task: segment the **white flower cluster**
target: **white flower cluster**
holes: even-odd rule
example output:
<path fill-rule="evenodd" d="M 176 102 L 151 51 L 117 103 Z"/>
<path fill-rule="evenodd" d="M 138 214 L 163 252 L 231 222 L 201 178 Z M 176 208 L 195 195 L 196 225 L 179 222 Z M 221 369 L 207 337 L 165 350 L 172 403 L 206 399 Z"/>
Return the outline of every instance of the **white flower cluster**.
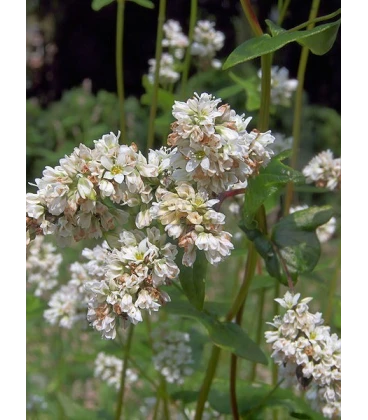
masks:
<path fill-rule="evenodd" d="M 170 19 L 163 25 L 164 35 L 161 46 L 165 49 L 161 56 L 159 74 L 159 82 L 162 87 L 167 88 L 179 80 L 186 48 L 189 46 L 189 39 L 183 32 L 179 22 Z M 193 41 L 190 47 L 190 54 L 196 57 L 195 63 L 200 70 L 205 70 L 211 67 L 217 69 L 221 67 L 221 62 L 215 58 L 216 52 L 222 48 L 224 44 L 225 37 L 223 33 L 214 29 L 215 23 L 209 21 L 201 20 L 197 22 L 194 31 Z M 156 68 L 156 59 L 153 58 L 148 61 L 149 66 L 148 75 L 149 82 L 153 85 L 154 81 Z"/>
<path fill-rule="evenodd" d="M 164 51 L 161 56 L 159 74 L 159 83 L 165 88 L 178 81 L 180 77 L 179 69 L 181 65 L 181 61 L 184 57 L 185 51 L 188 45 L 188 38 L 183 33 L 180 23 L 174 20 L 168 20 L 163 26 L 164 34 L 164 38 L 162 41 L 162 46 L 168 50 Z M 154 83 L 156 67 L 156 59 L 153 58 L 148 61 L 149 66 L 148 77 L 149 82 L 152 84 Z"/>
<path fill-rule="evenodd" d="M 157 178 L 159 168 L 147 162 L 146 158 L 138 151 L 135 145 L 119 145 L 117 137 L 111 132 L 95 142 L 95 148 L 91 149 L 82 144 L 70 155 L 60 160 L 60 165 L 54 168 L 48 167 L 43 171 L 43 178 L 35 180 L 38 191 L 34 194 L 29 192 L 26 196 L 28 221 L 28 229 L 40 231 L 44 234 L 53 234 L 60 245 L 69 245 L 73 240 L 78 241 L 84 239 L 101 237 L 103 232 L 112 230 L 122 225 L 127 221 L 128 213 L 122 210 L 104 204 L 104 200 L 108 198 L 114 203 L 133 206 L 152 199 L 150 186 L 143 180 Z M 37 229 L 33 228 L 36 222 Z M 139 199 L 134 200 L 138 195 Z"/>
<path fill-rule="evenodd" d="M 291 105 L 291 100 L 293 92 L 297 89 L 298 84 L 298 80 L 294 79 L 289 79 L 289 70 L 284 67 L 272 66 L 271 71 L 271 103 L 275 105 L 281 105 L 287 107 Z M 258 75 L 260 79 L 262 76 L 262 72 L 259 68 Z"/>
<path fill-rule="evenodd" d="M 44 311 L 44 317 L 51 325 L 58 325 L 63 328 L 72 328 L 78 321 L 86 321 L 86 309 L 88 301 L 88 297 L 84 288 L 85 283 L 94 279 L 100 279 L 104 278 L 105 272 L 105 262 L 109 249 L 107 243 L 103 242 L 102 246 L 97 245 L 93 250 L 87 248 L 83 250 L 82 255 L 90 261 L 83 263 L 76 262 L 70 265 L 69 270 L 72 277 L 67 284 L 61 286 L 59 290 L 52 295 L 48 304 L 50 308 Z"/>
<path fill-rule="evenodd" d="M 31 285 L 35 285 L 36 287 L 34 291 L 35 296 L 41 296 L 44 292 L 52 289 L 57 285 L 59 272 L 59 267 L 62 261 L 62 257 L 61 254 L 55 252 L 56 248 L 50 243 L 46 242 L 44 236 L 36 236 L 35 240 L 29 243 L 27 250 L 26 266 L 27 280 Z"/>
<path fill-rule="evenodd" d="M 211 420 L 218 419 L 222 418 L 222 415 L 211 407 L 208 401 L 206 401 L 204 407 L 204 408 L 201 419 L 204 420 Z M 181 415 L 179 415 L 177 420 L 195 420 L 195 415 L 196 411 L 195 408 L 191 408 L 185 407 L 184 411 L 185 415 L 185 417 Z"/>
<path fill-rule="evenodd" d="M 333 154 L 331 150 L 326 150 L 313 157 L 303 170 L 303 174 L 306 178 L 306 183 L 314 183 L 318 187 L 327 188 L 332 191 L 332 190 L 339 189 L 341 185 L 341 158 L 334 159 Z"/>
<path fill-rule="evenodd" d="M 151 212 L 154 219 L 158 219 L 161 223 L 170 237 L 178 240 L 178 246 L 184 248 L 184 252 L 182 263 L 187 266 L 192 266 L 196 258 L 196 249 L 203 250 L 207 259 L 210 263 L 215 265 L 228 256 L 234 247 L 230 241 L 231 234 L 222 230 L 222 226 L 225 222 L 225 215 L 214 210 L 211 207 L 220 200 L 214 199 L 210 200 L 207 192 L 203 188 L 196 191 L 190 184 L 182 183 L 175 188 L 176 192 L 163 191 L 160 201 L 152 205 Z"/>
<path fill-rule="evenodd" d="M 205 70 L 211 67 L 217 69 L 221 67 L 221 62 L 213 57 L 215 57 L 217 52 L 224 46 L 225 37 L 224 33 L 215 30 L 215 23 L 207 20 L 199 20 L 195 26 L 194 33 L 193 42 L 191 46 L 191 54 L 199 59 L 195 62 L 200 69 Z"/>
<path fill-rule="evenodd" d="M 163 53 L 161 56 L 159 72 L 159 82 L 163 87 L 167 87 L 172 84 L 179 80 L 180 76 L 179 72 L 175 70 L 176 66 L 175 58 L 168 53 Z M 148 79 L 151 84 L 154 83 L 156 67 L 156 59 L 151 58 L 148 62 L 149 66 L 148 75 Z"/>
<path fill-rule="evenodd" d="M 193 363 L 192 356 L 192 351 L 188 341 L 190 341 L 189 334 L 176 331 L 170 331 L 168 326 L 162 325 L 152 332 L 153 344 L 153 349 L 155 354 L 153 358 L 155 369 L 159 371 L 165 378 L 168 383 L 175 383 L 180 385 L 184 383 L 185 376 L 189 376 L 193 373 L 193 369 L 189 365 Z"/>
<path fill-rule="evenodd" d="M 324 243 L 331 239 L 335 232 L 336 228 L 336 219 L 335 217 L 331 217 L 331 218 L 328 222 L 323 225 L 319 226 L 316 230 L 316 233 L 318 238 L 321 243 Z M 298 211 L 304 210 L 308 208 L 308 205 L 298 205 L 300 206 L 291 207 L 290 210 L 290 214 L 291 214 Z"/>
<path fill-rule="evenodd" d="M 162 46 L 168 49 L 169 53 L 173 55 L 175 58 L 180 60 L 184 58 L 185 50 L 188 46 L 189 42 L 188 37 L 183 34 L 180 23 L 177 21 L 169 19 L 163 26 L 165 36 L 162 42 Z"/>
<path fill-rule="evenodd" d="M 94 376 L 100 379 L 105 382 L 110 386 L 118 390 L 120 385 L 121 377 L 123 366 L 123 361 L 120 359 L 112 355 L 108 355 L 103 352 L 99 352 L 95 360 Z M 126 373 L 126 380 L 127 384 L 131 384 L 135 382 L 138 378 L 137 374 L 134 370 L 127 368 Z"/>
<path fill-rule="evenodd" d="M 284 134 L 280 133 L 273 133 L 275 140 L 271 147 L 275 154 L 278 154 L 284 151 L 292 148 L 293 138 L 294 137 L 286 137 Z"/>
<path fill-rule="evenodd" d="M 287 311 L 284 315 L 275 317 L 271 324 L 277 331 L 267 331 L 265 335 L 267 343 L 272 343 L 273 352 L 271 356 L 280 367 L 280 373 L 285 379 L 286 385 L 299 384 L 304 390 L 312 383 L 316 386 L 316 390 L 324 416 L 331 418 L 335 415 L 340 415 L 341 387 L 341 342 L 336 334 L 330 334 L 330 327 L 323 325 L 322 313 L 310 314 L 308 304 L 313 298 L 304 298 L 298 303 L 300 294 L 292 294 L 287 291 L 283 299 L 274 299 Z"/>
<path fill-rule="evenodd" d="M 172 132 L 169 136 L 168 143 L 178 148 L 177 153 L 171 156 L 171 162 L 173 169 L 173 177 L 176 182 L 194 181 L 198 187 L 204 187 L 210 195 L 219 193 L 229 189 L 238 183 L 243 183 L 251 176 L 257 173 L 260 166 L 266 166 L 274 152 L 268 147 L 275 140 L 270 131 L 261 134 L 257 129 L 247 133 L 246 128 L 252 117 L 245 119 L 243 115 L 239 115 L 226 104 L 218 106 L 221 101 L 206 93 L 200 95 L 197 94 L 186 102 L 175 101 L 173 108 L 173 115 L 177 120 L 172 125 Z"/>
<path fill-rule="evenodd" d="M 164 292 L 159 290 L 160 285 L 170 284 L 172 280 L 176 279 L 179 273 L 179 269 L 174 261 L 177 253 L 177 247 L 166 241 L 166 235 L 162 235 L 158 228 L 153 227 L 147 229 L 147 236 L 141 231 L 135 230 L 131 232 L 125 230 L 121 232 L 120 237 L 121 248 L 113 249 L 107 258 L 105 277 L 101 280 L 92 280 L 84 284 L 89 297 L 87 319 L 96 330 L 101 332 L 103 338 L 114 339 L 116 335 L 116 319 L 121 319 L 125 327 L 130 323 L 136 324 L 142 321 L 141 310 L 158 311 L 159 307 L 170 300 L 169 296 Z"/>

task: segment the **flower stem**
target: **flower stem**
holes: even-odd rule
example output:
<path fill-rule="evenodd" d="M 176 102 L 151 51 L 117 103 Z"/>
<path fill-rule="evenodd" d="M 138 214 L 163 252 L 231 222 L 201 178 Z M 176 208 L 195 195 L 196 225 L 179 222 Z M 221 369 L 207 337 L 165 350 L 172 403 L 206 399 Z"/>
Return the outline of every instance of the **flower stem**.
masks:
<path fill-rule="evenodd" d="M 304 28 L 311 24 L 314 24 L 323 21 L 331 19 L 336 16 L 340 14 L 341 14 L 341 9 L 338 9 L 338 10 L 330 14 L 320 17 L 309 20 L 299 25 L 287 30 L 287 32 L 293 32 Z"/>
<path fill-rule="evenodd" d="M 194 420 L 202 420 L 203 411 L 209 392 L 216 370 L 221 350 L 220 347 L 213 345 L 212 348 L 211 354 L 207 368 L 205 377 L 201 387 L 197 402 L 196 411 L 195 415 Z"/>
<path fill-rule="evenodd" d="M 122 411 L 124 404 L 125 385 L 126 375 L 130 350 L 133 336 L 134 329 L 134 325 L 132 323 L 129 328 L 128 333 L 127 340 L 125 344 L 124 352 L 123 367 L 121 377 L 118 399 L 117 407 L 115 416 L 115 420 L 121 420 Z"/>
<path fill-rule="evenodd" d="M 260 346 L 262 335 L 264 321 L 263 316 L 263 312 L 265 301 L 265 290 L 266 289 L 262 288 L 259 293 L 259 299 L 258 306 L 259 310 L 258 315 L 256 338 L 256 343 Z M 256 370 L 257 364 L 253 362 L 250 378 L 250 381 L 253 383 L 256 377 Z"/>
<path fill-rule="evenodd" d="M 324 319 L 325 317 L 325 324 L 328 325 L 331 323 L 331 320 L 334 303 L 334 299 L 338 283 L 341 273 L 341 242 L 338 256 L 338 260 L 335 273 L 332 277 L 329 287 L 327 309 L 326 308 Z"/>
<path fill-rule="evenodd" d="M 277 23 L 280 27 L 285 18 L 287 10 L 290 4 L 291 0 L 285 0 L 285 1 L 282 6 L 280 11 L 280 6 L 279 9 L 279 16 L 277 22 Z"/>
<path fill-rule="evenodd" d="M 185 56 L 182 76 L 181 87 L 181 97 L 184 98 L 185 94 L 186 88 L 189 72 L 191 57 L 191 45 L 193 40 L 194 32 L 197 16 L 198 0 L 191 0 L 190 17 L 189 27 L 188 40 L 188 45 Z"/>
<path fill-rule="evenodd" d="M 298 68 L 298 75 L 297 73 L 298 84 L 295 97 L 295 102 L 292 135 L 293 139 L 292 152 L 290 163 L 291 168 L 296 168 L 298 160 L 298 154 L 300 145 L 301 129 L 302 108 L 303 98 L 303 92 L 306 68 L 309 54 L 309 50 L 308 47 L 303 47 L 302 50 Z M 293 183 L 289 183 L 287 187 L 284 210 L 285 215 L 289 214 L 289 211 L 292 203 L 294 187 Z M 316 17 L 319 8 L 320 0 L 313 0 L 308 21 L 312 21 L 306 29 L 311 29 L 316 25 L 312 22 Z"/>
<path fill-rule="evenodd" d="M 125 0 L 117 0 L 117 10 L 116 33 L 116 70 L 117 88 L 119 101 L 120 121 L 120 128 L 122 141 L 125 143 L 126 141 L 125 111 L 124 106 L 124 83 L 123 60 L 123 53 L 124 31 L 124 20 Z"/>
<path fill-rule="evenodd" d="M 159 5 L 158 25 L 157 27 L 156 50 L 155 55 L 156 65 L 152 93 L 152 99 L 150 111 L 149 122 L 147 145 L 148 150 L 153 147 L 155 130 L 154 129 L 154 124 L 157 111 L 158 96 L 159 78 L 160 65 L 162 52 L 163 27 L 165 18 L 166 4 L 166 0 L 160 0 Z"/>

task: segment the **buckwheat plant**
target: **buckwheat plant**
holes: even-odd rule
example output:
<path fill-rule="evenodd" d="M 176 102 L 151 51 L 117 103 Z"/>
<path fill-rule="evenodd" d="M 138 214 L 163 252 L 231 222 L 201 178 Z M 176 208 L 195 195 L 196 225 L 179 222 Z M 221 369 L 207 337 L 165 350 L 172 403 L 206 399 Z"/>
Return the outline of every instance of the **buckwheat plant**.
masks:
<path fill-rule="evenodd" d="M 57 286 L 43 314 L 50 330 L 64 328 L 63 334 L 81 353 L 87 336 L 96 341 L 87 349 L 91 360 L 95 357 L 95 376 L 117 390 L 115 419 L 145 417 L 202 420 L 208 418 L 280 418 L 279 413 L 315 419 L 317 409 L 327 418 L 338 418 L 341 410 L 341 345 L 334 309 L 338 295 L 339 258 L 331 254 L 338 239 L 336 203 L 341 182 L 341 159 L 334 159 L 331 149 L 319 154 L 302 170 L 298 170 L 298 154 L 301 148 L 303 89 L 308 53 L 327 54 L 339 29 L 338 11 L 317 18 L 319 0 L 313 0 L 309 20 L 293 28 L 281 28 L 290 2 L 278 1 L 278 24 L 268 21 L 261 25 L 249 0 L 240 1 L 253 36 L 237 47 L 222 64 L 215 56 L 224 46 L 225 36 L 212 21 L 200 19 L 196 0 L 191 0 L 187 35 L 178 21 L 166 18 L 166 0 L 158 1 L 158 22 L 155 57 L 149 61 L 148 75 L 143 78 L 142 116 L 148 104 L 146 148 L 140 138 L 130 139 L 126 126 L 127 109 L 124 96 L 123 39 L 125 2 L 152 8 L 151 0 L 116 1 L 117 22 L 116 59 L 120 125 L 87 144 L 80 143 L 54 167 L 47 165 L 26 196 L 26 223 L 29 283 L 37 283 L 36 295 Z M 312 313 L 308 305 L 312 298 L 299 299 L 311 290 L 304 277 L 319 265 L 320 258 L 328 258 L 330 271 L 324 283 L 328 294 L 323 300 L 326 325 L 320 312 Z M 274 58 L 287 39 L 302 49 L 297 80 L 290 79 L 287 68 L 273 65 Z M 58 280 L 57 270 L 61 260 L 53 246 L 44 247 L 43 237 L 50 235 L 67 254 L 84 249 L 69 267 L 70 277 Z M 326 188 L 328 205 L 316 206 L 299 192 L 316 192 L 316 186 Z M 64 405 L 59 379 L 49 385 Z M 76 417 L 93 418 L 94 414 L 77 405 Z M 254 74 L 248 80 L 232 69 L 244 63 L 244 73 Z M 263 333 L 266 310 L 274 330 Z M 122 349 L 121 358 L 109 355 L 108 346 Z M 95 11 L 114 1 L 92 1 Z M 248 62 L 260 57 L 261 68 L 255 67 Z M 292 129 L 284 127 L 283 120 L 292 121 Z M 239 369 L 238 358 L 249 361 Z M 286 312 L 278 315 L 277 301 Z M 325 264 L 319 266 L 322 283 Z M 311 409 L 303 398 L 314 400 Z M 241 109 L 232 108 L 233 98 Z M 269 365 L 260 372 L 258 364 Z M 65 412 L 76 408 L 74 401 Z M 219 80 L 209 80 L 215 72 Z M 332 267 L 335 274 L 327 282 Z M 331 239 L 328 247 L 320 245 Z"/>

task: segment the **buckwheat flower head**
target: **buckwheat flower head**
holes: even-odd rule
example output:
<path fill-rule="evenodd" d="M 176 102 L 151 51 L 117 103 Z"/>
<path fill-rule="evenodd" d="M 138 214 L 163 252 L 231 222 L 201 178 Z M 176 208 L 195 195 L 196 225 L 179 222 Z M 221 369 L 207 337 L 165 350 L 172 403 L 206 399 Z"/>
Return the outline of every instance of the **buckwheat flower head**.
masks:
<path fill-rule="evenodd" d="M 216 211 L 211 207 L 220 200 L 214 199 L 209 199 L 208 193 L 203 189 L 195 190 L 190 184 L 182 182 L 179 186 L 175 188 L 175 192 L 168 191 L 163 192 L 158 202 L 154 202 L 151 211 L 153 219 L 157 219 L 164 226 L 167 234 L 171 237 L 178 240 L 178 246 L 184 248 L 183 265 L 192 266 L 196 258 L 196 249 L 203 250 L 208 261 L 212 264 L 217 264 L 230 254 L 233 246 L 230 240 L 231 234 L 222 230 L 222 226 L 225 222 L 225 215 Z"/>
<path fill-rule="evenodd" d="M 161 56 L 159 75 L 159 82 L 162 86 L 166 86 L 174 83 L 179 80 L 180 74 L 175 70 L 176 66 L 175 60 L 173 56 L 168 53 L 163 53 Z M 154 82 L 156 67 L 156 59 L 151 59 L 148 61 L 149 65 L 148 79 L 152 85 Z"/>
<path fill-rule="evenodd" d="M 156 371 L 157 370 L 164 376 L 167 382 L 171 383 L 175 383 L 180 385 L 184 383 L 185 376 L 190 376 L 193 372 L 193 368 L 189 365 L 193 364 L 192 355 L 192 350 L 189 344 L 190 341 L 189 334 L 176 331 L 169 331 L 168 326 L 161 326 L 155 329 L 152 333 L 154 355 L 153 360 Z"/>
<path fill-rule="evenodd" d="M 169 52 L 177 59 L 181 60 L 184 56 L 185 50 L 189 43 L 188 37 L 183 34 L 181 26 L 179 22 L 174 20 L 167 20 L 163 26 L 165 36 L 162 42 L 162 46 L 168 48 Z"/>
<path fill-rule="evenodd" d="M 95 365 L 94 374 L 95 377 L 100 379 L 105 382 L 110 386 L 118 390 L 120 385 L 121 377 L 123 366 L 123 361 L 120 359 L 112 355 L 109 355 L 103 352 L 99 352 L 95 360 L 94 365 Z M 134 370 L 127 368 L 126 373 L 126 378 L 127 384 L 131 384 L 135 382 L 138 378 L 137 374 Z"/>
<path fill-rule="evenodd" d="M 218 419 L 222 418 L 222 414 L 216 411 L 210 406 L 208 401 L 206 401 L 202 415 L 202 420 L 211 420 Z M 195 418 L 196 409 L 195 408 L 191 408 L 185 407 L 184 410 L 186 417 L 183 416 L 179 414 L 178 419 L 179 420 L 189 419 L 190 420 L 194 420 Z"/>
<path fill-rule="evenodd" d="M 198 187 L 203 187 L 211 194 L 216 195 L 231 188 L 238 183 L 245 183 L 250 176 L 257 174 L 260 167 L 267 165 L 273 153 L 270 146 L 275 139 L 268 130 L 265 134 L 255 130 L 248 133 L 246 129 L 251 118 L 244 118 L 244 115 L 239 115 L 227 105 L 218 106 L 222 99 L 217 99 L 206 93 L 199 95 L 195 93 L 194 97 L 184 102 L 175 101 L 173 108 L 173 115 L 177 120 L 172 125 L 172 132 L 168 138 L 168 144 L 178 149 L 171 159 L 171 163 L 173 170 L 172 176 L 175 182 L 196 182 Z"/>
<path fill-rule="evenodd" d="M 314 183 L 318 187 L 322 187 L 327 188 L 330 190 L 340 189 L 341 183 L 341 159 L 339 158 L 334 159 L 333 154 L 331 150 L 326 150 L 313 157 L 303 170 L 303 174 L 306 178 L 306 183 Z"/>
<path fill-rule="evenodd" d="M 273 66 L 271 70 L 271 103 L 275 105 L 290 106 L 293 92 L 297 89 L 298 83 L 297 79 L 289 79 L 289 70 L 284 67 Z M 258 72 L 258 75 L 261 79 L 262 75 L 261 68 Z"/>
<path fill-rule="evenodd" d="M 336 224 L 337 222 L 335 217 L 331 217 L 329 221 L 326 223 L 320 226 L 316 229 L 316 233 L 318 238 L 321 243 L 325 243 L 326 242 L 332 238 L 336 230 Z M 309 207 L 306 205 L 298 205 L 300 206 L 291 207 L 290 210 L 290 214 L 299 211 L 307 209 Z"/>
<path fill-rule="evenodd" d="M 146 229 L 146 233 L 137 230 L 131 231 L 122 230 L 120 237 L 121 247 L 113 249 L 107 256 L 105 276 L 100 279 L 92 279 L 84 284 L 89 297 L 87 319 L 96 330 L 101 332 L 103 338 L 114 339 L 116 335 L 116 327 L 119 320 L 126 326 L 130 323 L 136 324 L 143 320 L 141 310 L 157 311 L 159 307 L 170 300 L 169 296 L 158 288 L 169 283 L 177 278 L 179 270 L 174 260 L 177 253 L 176 246 L 166 242 L 166 235 L 162 235 L 156 227 Z"/>
<path fill-rule="evenodd" d="M 207 20 L 199 20 L 196 25 L 194 31 L 193 43 L 191 45 L 191 54 L 197 58 L 197 64 L 200 69 L 205 70 L 211 67 L 216 68 L 222 67 L 220 61 L 215 59 L 216 53 L 224 46 L 225 35 L 220 31 L 215 31 L 215 23 Z"/>
<path fill-rule="evenodd" d="M 334 415 L 340 415 L 341 385 L 341 342 L 336 334 L 330 334 L 330 327 L 323 325 L 322 313 L 310 313 L 308 304 L 313 298 L 304 298 L 299 302 L 300 294 L 286 293 L 283 299 L 275 299 L 285 310 L 284 315 L 274 317 L 273 323 L 267 323 L 274 327 L 275 331 L 269 331 L 265 333 L 266 342 L 272 344 L 273 352 L 271 356 L 280 367 L 280 374 L 285 375 L 287 385 L 294 385 L 306 389 L 312 385 L 319 400 L 319 405 L 324 415 L 330 418 Z"/>
<path fill-rule="evenodd" d="M 27 250 L 26 268 L 27 276 L 27 280 L 30 284 L 35 286 L 34 292 L 35 296 L 41 296 L 46 291 L 53 289 L 58 284 L 59 268 L 62 261 L 62 255 L 55 252 L 56 248 L 50 243 L 46 241 L 44 236 L 39 235 L 28 245 Z"/>

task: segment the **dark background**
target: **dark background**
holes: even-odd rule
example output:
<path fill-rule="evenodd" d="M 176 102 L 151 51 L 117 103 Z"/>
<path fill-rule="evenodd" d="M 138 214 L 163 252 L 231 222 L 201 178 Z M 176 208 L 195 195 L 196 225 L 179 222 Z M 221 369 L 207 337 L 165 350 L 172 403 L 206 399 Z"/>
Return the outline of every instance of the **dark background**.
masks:
<path fill-rule="evenodd" d="M 116 92 L 115 63 L 115 46 L 116 4 L 110 4 L 96 13 L 91 7 L 91 0 L 27 0 L 27 9 L 37 13 L 41 17 L 49 14 L 53 16 L 55 24 L 53 41 L 57 46 L 58 51 L 52 63 L 44 68 L 37 82 L 27 92 L 27 97 L 37 96 L 42 98 L 43 105 L 60 98 L 63 91 L 80 85 L 86 77 L 92 80 L 93 92 L 101 89 Z M 156 6 L 154 10 L 144 8 L 130 2 L 126 2 L 124 51 L 125 87 L 126 95 L 140 96 L 143 92 L 141 82 L 143 74 L 147 73 L 148 60 L 154 57 L 158 8 L 158 0 L 153 0 Z M 308 94 L 310 103 L 328 106 L 340 112 L 341 107 L 341 39 L 340 33 L 331 51 L 322 57 L 310 54 L 305 83 L 305 88 Z M 223 31 L 226 37 L 225 46 L 219 53 L 219 58 L 225 58 L 237 45 L 233 17 L 243 15 L 238 0 L 199 0 L 199 18 L 213 18 L 216 22 L 216 29 Z M 290 28 L 308 20 L 311 1 L 292 0 L 283 27 Z M 190 0 L 168 0 L 166 18 L 178 20 L 186 34 L 188 29 L 190 6 Z M 274 63 L 286 66 L 290 71 L 290 76 L 295 78 L 301 49 L 298 44 L 294 43 L 285 47 L 275 58 Z M 269 17 L 272 6 L 276 4 L 276 0 L 261 0 L 252 2 L 261 23 Z M 318 16 L 333 12 L 341 6 L 340 0 L 321 0 Z M 248 25 L 244 17 L 244 25 Z"/>

